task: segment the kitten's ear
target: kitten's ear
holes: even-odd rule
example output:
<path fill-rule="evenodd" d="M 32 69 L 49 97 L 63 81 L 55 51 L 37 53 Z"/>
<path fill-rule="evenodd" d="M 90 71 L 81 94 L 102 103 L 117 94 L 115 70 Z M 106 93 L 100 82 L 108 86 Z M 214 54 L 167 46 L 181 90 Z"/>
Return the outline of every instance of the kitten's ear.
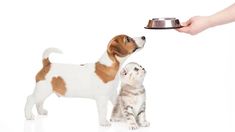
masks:
<path fill-rule="evenodd" d="M 122 76 L 126 76 L 127 75 L 127 71 L 124 67 L 120 72 L 121 77 Z"/>

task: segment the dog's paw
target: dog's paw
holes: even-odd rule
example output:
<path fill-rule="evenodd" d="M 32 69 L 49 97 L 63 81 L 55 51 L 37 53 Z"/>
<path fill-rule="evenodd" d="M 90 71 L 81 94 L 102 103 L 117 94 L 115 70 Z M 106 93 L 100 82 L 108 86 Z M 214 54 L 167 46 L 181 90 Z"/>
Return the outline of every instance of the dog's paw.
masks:
<path fill-rule="evenodd" d="M 44 109 L 37 112 L 39 113 L 37 114 L 42 115 L 47 115 L 48 113 L 48 111 Z"/>
<path fill-rule="evenodd" d="M 135 123 L 129 125 L 129 130 L 135 130 L 139 128 L 139 126 Z"/>
<path fill-rule="evenodd" d="M 119 118 L 111 118 L 110 121 L 113 122 L 121 122 L 123 120 Z"/>
<path fill-rule="evenodd" d="M 150 125 L 151 124 L 147 121 L 145 121 L 138 124 L 142 127 L 149 127 Z"/>
<path fill-rule="evenodd" d="M 25 115 L 26 119 L 27 120 L 34 120 L 34 115 L 32 114 L 27 114 Z"/>
<path fill-rule="evenodd" d="M 100 122 L 100 126 L 105 127 L 110 127 L 111 126 L 110 122 L 106 120 L 107 121 Z"/>

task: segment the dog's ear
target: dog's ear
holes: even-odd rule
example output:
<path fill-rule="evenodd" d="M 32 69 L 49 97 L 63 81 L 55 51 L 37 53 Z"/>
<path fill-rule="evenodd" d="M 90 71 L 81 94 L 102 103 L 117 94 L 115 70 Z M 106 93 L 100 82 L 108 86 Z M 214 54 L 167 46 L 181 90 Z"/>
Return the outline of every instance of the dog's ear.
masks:
<path fill-rule="evenodd" d="M 111 41 L 108 47 L 109 54 L 110 53 L 114 55 L 116 55 L 120 57 L 126 57 L 124 56 L 128 55 L 128 53 L 122 46 L 122 45 L 115 41 Z"/>
<path fill-rule="evenodd" d="M 120 72 L 121 77 L 122 76 L 126 76 L 127 75 L 127 71 L 124 67 Z"/>

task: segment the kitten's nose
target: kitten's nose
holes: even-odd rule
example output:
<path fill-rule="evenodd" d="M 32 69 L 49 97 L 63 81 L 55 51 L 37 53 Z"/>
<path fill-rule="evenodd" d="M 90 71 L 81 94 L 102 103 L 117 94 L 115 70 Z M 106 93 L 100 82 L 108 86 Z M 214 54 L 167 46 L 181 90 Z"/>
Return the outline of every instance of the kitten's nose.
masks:
<path fill-rule="evenodd" d="M 145 68 L 142 68 L 143 72 L 146 73 L 146 72 Z"/>

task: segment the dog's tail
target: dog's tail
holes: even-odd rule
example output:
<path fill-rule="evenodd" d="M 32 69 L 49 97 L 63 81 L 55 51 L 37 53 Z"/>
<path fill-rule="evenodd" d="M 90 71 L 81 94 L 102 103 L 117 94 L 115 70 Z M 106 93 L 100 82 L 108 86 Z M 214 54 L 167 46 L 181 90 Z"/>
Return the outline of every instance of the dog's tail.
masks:
<path fill-rule="evenodd" d="M 43 53 L 42 60 L 43 58 L 43 66 L 46 66 L 50 64 L 49 57 L 50 54 L 53 53 L 61 53 L 63 52 L 59 49 L 55 48 L 50 48 L 46 49 Z"/>

